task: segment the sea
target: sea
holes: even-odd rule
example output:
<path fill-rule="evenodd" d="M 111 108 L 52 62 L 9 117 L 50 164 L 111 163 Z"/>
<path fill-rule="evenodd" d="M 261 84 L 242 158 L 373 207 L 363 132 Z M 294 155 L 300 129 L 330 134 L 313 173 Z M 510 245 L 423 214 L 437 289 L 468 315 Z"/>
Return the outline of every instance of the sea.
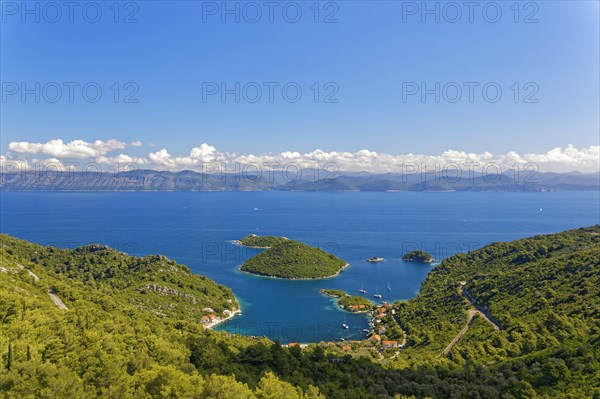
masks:
<path fill-rule="evenodd" d="M 380 303 L 373 295 L 381 293 L 383 301 L 407 300 L 417 295 L 422 283 L 435 264 L 402 261 L 401 256 L 408 251 L 420 248 L 430 253 L 438 260 L 479 248 L 490 243 L 561 231 L 600 223 L 600 194 L 596 192 L 495 193 L 485 192 L 135 192 L 1 192 L 0 197 L 0 232 L 45 245 L 70 248 L 93 243 L 105 244 L 132 255 L 162 254 L 187 266 L 193 270 L 231 288 L 241 304 L 242 313 L 215 328 L 233 333 L 267 337 L 282 343 L 332 341 L 364 338 L 369 319 L 364 315 L 347 313 L 339 309 L 334 299 L 321 295 L 320 290 L 326 288 L 339 289 L 358 296 L 361 285 L 366 291 L 365 297 Z M 346 261 L 351 265 L 334 278 L 307 281 L 272 279 L 239 273 L 242 262 L 261 251 L 236 245 L 234 241 L 249 234 L 285 236 L 318 247 Z M 385 262 L 369 263 L 364 260 L 371 257 L 384 257 Z"/>

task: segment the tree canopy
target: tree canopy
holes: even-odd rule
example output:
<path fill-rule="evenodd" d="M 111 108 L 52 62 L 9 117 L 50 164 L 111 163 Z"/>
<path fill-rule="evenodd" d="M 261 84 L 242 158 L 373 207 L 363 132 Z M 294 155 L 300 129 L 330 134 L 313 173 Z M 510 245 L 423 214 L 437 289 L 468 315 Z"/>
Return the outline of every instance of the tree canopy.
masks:
<path fill-rule="evenodd" d="M 247 260 L 241 267 L 242 271 L 263 276 L 293 279 L 313 279 L 335 276 L 340 270 L 346 266 L 346 262 L 318 248 L 312 247 L 297 241 L 287 239 L 275 244 L 268 249 Z"/>
<path fill-rule="evenodd" d="M 498 243 L 446 259 L 428 275 L 417 298 L 396 303 L 379 322 L 387 327 L 381 339 L 392 340 L 407 332 L 407 345 L 396 353 L 371 353 L 369 343 L 362 341 L 286 347 L 263 338 L 252 338 L 204 329 L 197 317 L 209 303 L 216 312 L 236 304 L 229 290 L 159 255 L 137 259 L 102 246 L 71 251 L 36 245 L 0 234 L 0 398 L 90 398 L 105 397 L 134 398 L 329 398 L 352 399 L 427 398 L 599 398 L 600 387 L 600 225 L 506 243 Z M 442 352 L 467 324 L 469 328 L 448 351 Z M 67 309 L 58 307 L 48 292 L 61 298 Z M 148 285 L 169 288 L 139 290 Z M 480 312 L 468 322 L 474 308 Z"/>

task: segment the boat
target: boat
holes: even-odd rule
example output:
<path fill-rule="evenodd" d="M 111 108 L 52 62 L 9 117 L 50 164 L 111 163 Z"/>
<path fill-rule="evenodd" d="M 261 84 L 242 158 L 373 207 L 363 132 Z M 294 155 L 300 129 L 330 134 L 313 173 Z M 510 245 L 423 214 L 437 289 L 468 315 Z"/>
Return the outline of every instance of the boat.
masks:
<path fill-rule="evenodd" d="M 368 334 L 369 332 L 370 334 L 370 330 L 368 329 L 363 329 L 362 331 Z"/>
<path fill-rule="evenodd" d="M 361 293 L 362 293 L 366 294 L 367 292 L 365 289 L 364 291 L 363 284 L 361 281 L 361 287 L 359 291 Z"/>
<path fill-rule="evenodd" d="M 382 297 L 382 295 L 378 293 L 378 289 L 376 287 L 376 294 L 374 294 L 374 297 L 377 298 L 381 299 Z"/>
<path fill-rule="evenodd" d="M 344 321 L 342 325 L 343 328 L 345 329 L 349 329 L 349 327 L 347 323 L 346 324 L 346 319 L 344 316 Z"/>
<path fill-rule="evenodd" d="M 391 291 L 391 287 L 389 281 L 388 283 L 387 290 L 390 291 Z"/>
<path fill-rule="evenodd" d="M 365 260 L 368 262 L 374 263 L 377 262 L 383 262 L 385 259 L 382 257 L 372 257 Z"/>

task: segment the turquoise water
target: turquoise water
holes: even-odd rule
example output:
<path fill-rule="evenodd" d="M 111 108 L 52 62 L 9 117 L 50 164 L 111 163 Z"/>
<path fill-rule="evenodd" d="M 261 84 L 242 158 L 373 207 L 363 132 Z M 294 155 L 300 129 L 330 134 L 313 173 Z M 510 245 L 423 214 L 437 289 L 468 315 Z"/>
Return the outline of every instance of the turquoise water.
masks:
<path fill-rule="evenodd" d="M 529 193 L 332 193 L 275 192 L 185 193 L 23 193 L 0 193 L 0 231 L 41 244 L 70 248 L 90 243 L 107 244 L 133 255 L 162 254 L 188 266 L 195 272 L 209 277 L 232 288 L 242 305 L 243 314 L 218 327 L 227 331 L 255 335 L 264 335 L 282 342 L 307 342 L 361 338 L 367 325 L 365 317 L 339 311 L 332 300 L 319 294 L 321 288 L 338 288 L 357 295 L 362 282 L 371 300 L 377 288 L 387 302 L 416 296 L 422 282 L 432 266 L 401 261 L 400 257 L 406 250 L 423 249 L 440 259 L 496 241 L 505 241 L 600 223 L 600 195 L 596 192 Z M 234 245 L 231 241 L 251 233 L 286 236 L 324 249 L 349 262 L 351 266 L 335 278 L 311 281 L 292 281 L 269 279 L 243 274 L 237 271 L 243 261 L 259 251 Z M 385 263 L 368 264 L 363 260 L 371 256 L 386 257 Z M 350 326 L 349 331 L 341 328 L 344 318 Z"/>

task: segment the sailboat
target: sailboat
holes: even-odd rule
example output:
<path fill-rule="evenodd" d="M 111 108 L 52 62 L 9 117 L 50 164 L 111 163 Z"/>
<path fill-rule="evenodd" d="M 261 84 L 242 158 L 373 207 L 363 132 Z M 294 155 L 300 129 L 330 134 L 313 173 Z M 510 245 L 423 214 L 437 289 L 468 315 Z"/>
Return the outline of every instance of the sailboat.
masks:
<path fill-rule="evenodd" d="M 377 298 L 381 299 L 382 297 L 382 295 L 378 293 L 378 290 L 376 286 L 376 294 L 374 294 L 374 297 Z"/>
<path fill-rule="evenodd" d="M 387 290 L 390 291 L 391 291 L 391 287 L 389 281 L 388 283 Z"/>
<path fill-rule="evenodd" d="M 364 291 L 363 284 L 361 281 L 361 287 L 359 291 L 361 293 L 362 293 L 366 294 L 367 292 L 365 289 Z"/>

